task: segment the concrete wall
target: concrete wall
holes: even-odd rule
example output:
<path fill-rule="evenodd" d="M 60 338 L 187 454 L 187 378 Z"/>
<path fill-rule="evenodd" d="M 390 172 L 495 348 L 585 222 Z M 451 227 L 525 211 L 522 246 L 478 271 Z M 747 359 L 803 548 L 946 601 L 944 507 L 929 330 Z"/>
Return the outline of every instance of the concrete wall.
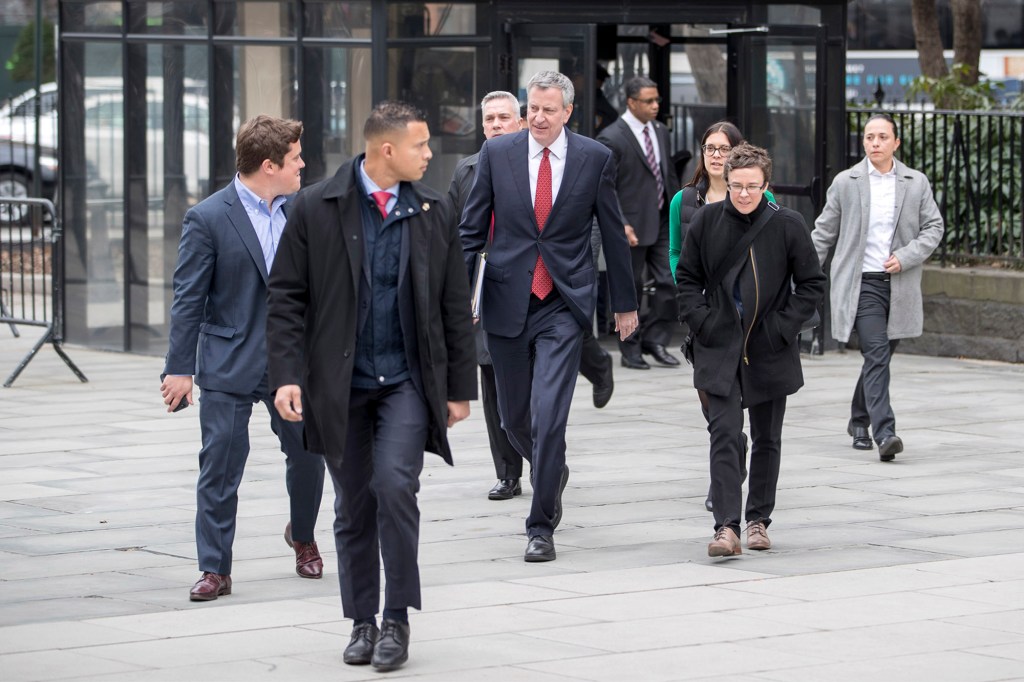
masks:
<path fill-rule="evenodd" d="M 958 356 L 1020 363 L 1024 362 L 1024 272 L 979 267 L 945 268 L 926 266 L 922 281 L 924 300 L 924 333 L 920 338 L 901 340 L 898 352 L 937 356 Z"/>

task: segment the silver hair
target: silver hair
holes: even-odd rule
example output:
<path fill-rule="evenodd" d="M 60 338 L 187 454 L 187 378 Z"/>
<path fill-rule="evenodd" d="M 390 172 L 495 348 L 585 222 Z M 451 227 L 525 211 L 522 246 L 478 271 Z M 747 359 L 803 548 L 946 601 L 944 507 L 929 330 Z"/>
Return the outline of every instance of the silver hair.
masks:
<path fill-rule="evenodd" d="M 574 87 L 570 79 L 562 73 L 555 71 L 542 71 L 535 74 L 530 80 L 527 85 L 526 90 L 528 94 L 534 87 L 544 90 L 551 88 L 557 88 L 561 90 L 563 95 L 563 107 L 566 108 L 572 104 L 574 100 Z"/>
<path fill-rule="evenodd" d="M 508 99 L 514 106 L 517 117 L 520 110 L 520 104 L 518 98 L 510 92 L 504 91 L 493 91 L 486 94 L 480 102 L 481 111 L 486 104 L 492 101 L 500 99 Z"/>

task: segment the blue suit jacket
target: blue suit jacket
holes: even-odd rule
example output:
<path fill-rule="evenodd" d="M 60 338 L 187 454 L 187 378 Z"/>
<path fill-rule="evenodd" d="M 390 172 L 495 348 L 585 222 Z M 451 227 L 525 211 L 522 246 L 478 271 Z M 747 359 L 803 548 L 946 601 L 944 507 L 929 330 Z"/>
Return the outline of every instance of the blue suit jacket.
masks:
<path fill-rule="evenodd" d="M 483 329 L 498 336 L 514 337 L 521 333 L 525 325 L 537 255 L 539 251 L 559 293 L 582 327 L 589 327 L 596 307 L 597 277 L 590 244 L 592 222 L 596 216 L 600 227 L 607 266 L 612 311 L 625 313 L 637 309 L 629 248 L 615 189 L 616 168 L 613 156 L 606 146 L 566 130 L 568 143 L 563 178 L 543 232 L 538 231 L 531 195 L 528 160 L 528 131 L 501 136 L 485 142 L 478 156 L 476 179 L 465 209 L 460 227 L 468 273 L 472 274 L 475 255 L 485 247 L 492 211 L 494 216 L 494 237 L 489 249 L 481 314 Z"/>
<path fill-rule="evenodd" d="M 245 394 L 255 391 L 265 376 L 267 365 L 266 334 L 268 274 L 260 242 L 232 182 L 185 213 L 177 264 L 173 278 L 174 294 L 170 318 L 169 344 L 164 374 L 194 375 L 196 384 L 205 389 Z"/>

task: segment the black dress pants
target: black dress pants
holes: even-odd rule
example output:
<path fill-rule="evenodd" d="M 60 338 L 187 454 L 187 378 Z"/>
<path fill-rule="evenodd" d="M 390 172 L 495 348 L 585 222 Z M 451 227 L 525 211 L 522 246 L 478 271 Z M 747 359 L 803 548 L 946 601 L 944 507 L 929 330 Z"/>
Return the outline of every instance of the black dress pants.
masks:
<path fill-rule="evenodd" d="M 770 525 L 775 504 L 781 457 L 781 435 L 786 403 L 786 396 L 748 407 L 751 442 L 749 469 L 749 489 L 745 512 L 742 516 L 742 483 L 740 464 L 742 456 L 740 432 L 743 426 L 743 413 L 740 381 L 737 375 L 727 396 L 708 395 L 711 488 L 716 531 L 723 526 L 731 527 L 739 536 L 741 518 L 750 521 L 763 520 L 766 526 Z"/>
<path fill-rule="evenodd" d="M 667 209 L 662 211 L 662 220 L 657 241 L 651 245 L 630 247 L 632 267 L 638 302 L 642 308 L 645 273 L 654 283 L 654 295 L 650 297 L 638 331 L 624 341 L 619 341 L 620 350 L 625 357 L 639 358 L 642 351 L 653 345 L 667 346 L 671 341 L 673 330 L 678 323 L 678 307 L 676 299 L 676 290 L 668 259 L 668 213 Z"/>
<path fill-rule="evenodd" d="M 851 401 L 851 424 L 858 426 L 870 426 L 874 440 L 879 443 L 896 433 L 894 412 L 891 407 L 889 394 L 891 358 L 899 340 L 890 340 L 887 335 L 887 329 L 890 306 L 890 284 L 889 280 L 863 278 L 855 323 L 863 361 L 862 369 Z"/>
<path fill-rule="evenodd" d="M 501 479 L 518 479 L 522 477 L 523 467 L 523 458 L 509 440 L 508 436 L 501 425 L 494 371 L 492 364 L 481 364 L 481 399 L 492 458 L 495 466 L 496 478 Z"/>
<path fill-rule="evenodd" d="M 411 380 L 396 385 L 364 390 L 351 389 L 345 454 L 342 461 L 326 459 L 336 494 L 334 527 L 339 573 L 339 582 L 344 615 L 354 620 L 374 617 L 379 611 L 381 563 L 383 558 L 385 581 L 385 609 L 421 608 L 418 562 L 419 516 L 417 501 L 429 419 L 427 406 Z"/>

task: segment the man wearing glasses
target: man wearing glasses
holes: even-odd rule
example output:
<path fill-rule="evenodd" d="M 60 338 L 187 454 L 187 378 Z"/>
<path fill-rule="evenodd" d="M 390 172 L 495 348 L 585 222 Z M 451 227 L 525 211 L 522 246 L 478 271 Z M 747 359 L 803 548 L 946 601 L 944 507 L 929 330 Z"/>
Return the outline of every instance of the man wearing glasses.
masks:
<path fill-rule="evenodd" d="M 624 220 L 627 239 L 630 245 L 633 274 L 638 302 L 642 299 L 646 265 L 647 278 L 654 281 L 655 291 L 638 332 L 626 340 L 620 340 L 621 362 L 625 368 L 645 370 L 650 368 L 642 354 L 650 354 L 660 365 L 676 367 L 680 361 L 666 350 L 678 317 L 672 274 L 668 266 L 669 224 L 669 204 L 680 186 L 670 156 L 668 131 L 657 119 L 661 100 L 656 84 L 646 77 L 634 77 L 625 83 L 627 110 L 624 115 L 601 132 L 596 139 L 611 149 L 616 161 L 616 189 Z"/>
<path fill-rule="evenodd" d="M 811 318 L 824 293 L 825 280 L 804 221 L 798 212 L 777 206 L 764 196 L 773 166 L 766 150 L 743 143 L 733 148 L 725 165 L 728 192 L 724 201 L 705 205 L 695 213 L 685 238 L 678 275 L 678 299 L 682 316 L 693 332 L 694 387 L 707 393 L 710 441 L 710 468 L 715 534 L 707 549 L 710 557 L 741 555 L 739 532 L 741 518 L 745 519 L 747 547 L 752 550 L 768 550 L 772 546 L 766 532 L 774 507 L 781 455 L 781 433 L 787 398 L 804 384 L 797 338 L 803 323 Z M 741 441 L 744 408 L 749 411 L 751 446 L 749 495 L 742 508 Z"/>

